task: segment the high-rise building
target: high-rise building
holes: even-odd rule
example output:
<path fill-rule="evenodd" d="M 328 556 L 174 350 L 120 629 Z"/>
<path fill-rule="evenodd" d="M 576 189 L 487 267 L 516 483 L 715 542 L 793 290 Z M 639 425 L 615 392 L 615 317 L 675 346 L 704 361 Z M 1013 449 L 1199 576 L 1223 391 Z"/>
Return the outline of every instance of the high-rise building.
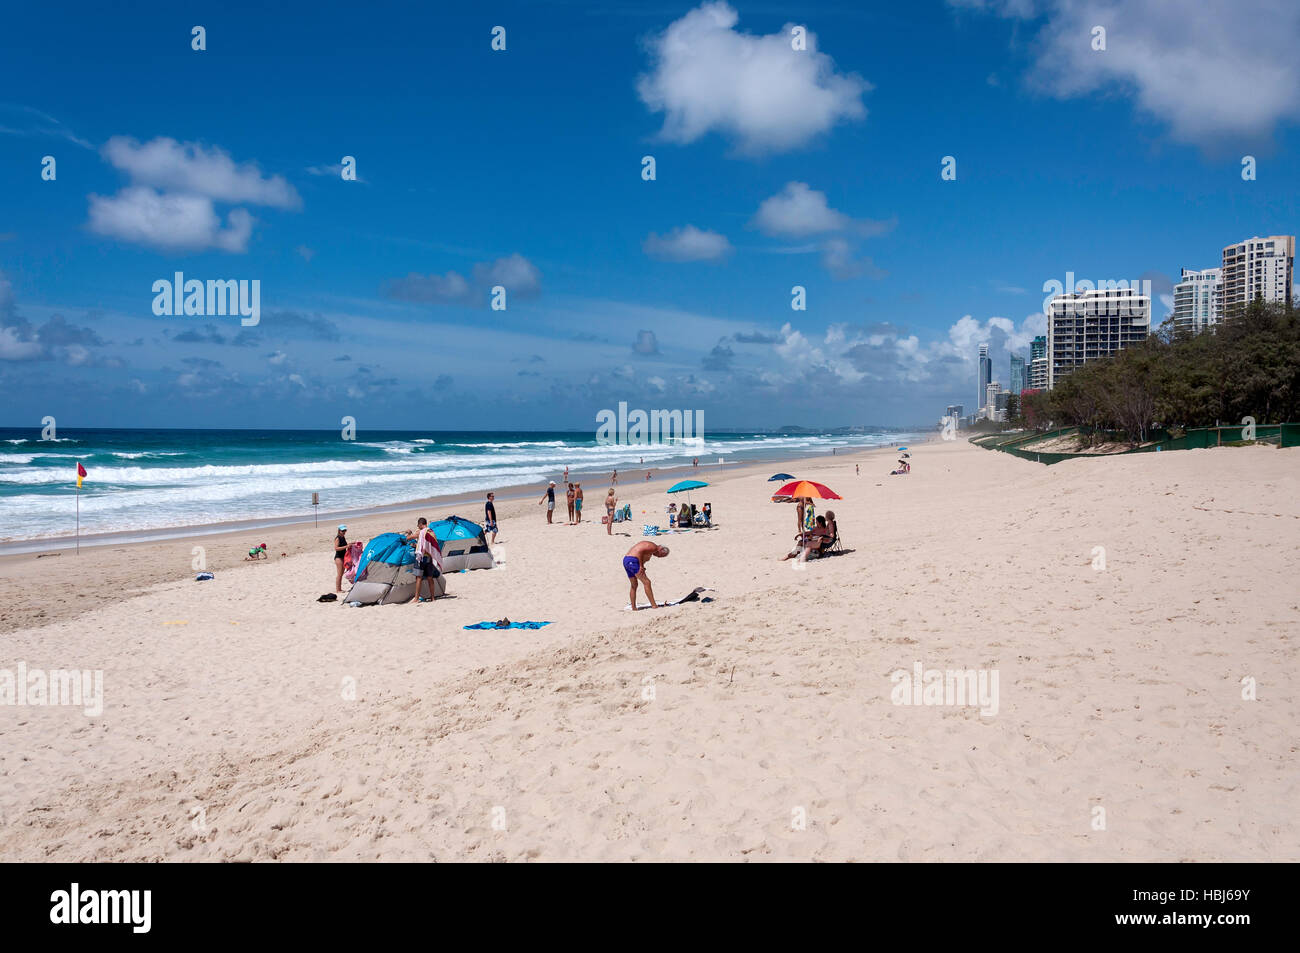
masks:
<path fill-rule="evenodd" d="M 1173 316 L 1175 333 L 1180 336 L 1189 336 L 1201 333 L 1205 329 L 1217 324 L 1222 314 L 1222 268 L 1211 268 L 1198 271 L 1182 269 L 1180 282 L 1173 288 L 1174 306 Z"/>
<path fill-rule="evenodd" d="M 1222 314 L 1229 317 L 1259 297 L 1268 302 L 1290 303 L 1294 271 L 1295 236 L 1256 237 L 1225 247 L 1222 253 Z"/>
<path fill-rule="evenodd" d="M 1000 382 L 992 381 L 986 385 L 985 395 L 985 399 L 982 406 L 986 408 L 988 412 L 987 416 L 992 419 L 997 406 L 997 399 L 1002 390 Z"/>
<path fill-rule="evenodd" d="M 964 405 L 947 405 L 945 416 L 960 418 L 964 415 Z"/>
<path fill-rule="evenodd" d="M 1046 390 L 1048 378 L 1047 359 L 1047 339 L 1045 335 L 1035 336 L 1031 343 L 1027 380 L 1027 389 Z"/>
<path fill-rule="evenodd" d="M 979 359 L 976 408 L 984 408 L 987 404 L 987 386 L 992 379 L 991 374 L 991 360 L 988 353 L 990 346 L 986 343 L 979 345 Z"/>
<path fill-rule="evenodd" d="M 1073 370 L 1087 362 L 1107 357 L 1122 349 L 1145 340 L 1150 331 L 1150 296 L 1139 294 L 1136 288 L 1103 288 L 1077 293 L 1058 294 L 1049 303 L 1047 345 L 1047 388 L 1051 389 Z"/>
<path fill-rule="evenodd" d="M 1018 396 L 1026 387 L 1026 360 L 1021 356 L 1012 354 L 1010 358 L 1010 384 L 1009 392 Z"/>

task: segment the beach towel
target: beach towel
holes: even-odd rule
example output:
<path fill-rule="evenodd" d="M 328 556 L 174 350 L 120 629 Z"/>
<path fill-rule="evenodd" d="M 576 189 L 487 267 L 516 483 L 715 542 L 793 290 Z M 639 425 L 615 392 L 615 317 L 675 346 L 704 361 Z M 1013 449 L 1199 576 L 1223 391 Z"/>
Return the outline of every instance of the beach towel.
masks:
<path fill-rule="evenodd" d="M 355 583 L 355 574 L 357 566 L 364 551 L 364 543 L 359 540 L 352 542 L 345 552 L 344 559 L 344 578 L 351 583 Z"/>
<path fill-rule="evenodd" d="M 710 603 L 715 600 L 711 597 L 700 594 L 714 591 L 713 589 L 705 587 L 697 587 L 681 599 L 660 603 L 660 607 L 670 607 L 692 602 Z M 649 609 L 652 607 L 647 603 L 638 603 L 638 609 Z M 624 607 L 624 611 L 632 611 L 630 603 Z"/>
<path fill-rule="evenodd" d="M 200 572 L 195 576 L 195 581 L 209 581 L 214 579 L 213 573 L 209 572 Z"/>
<path fill-rule="evenodd" d="M 549 621 L 538 622 L 534 621 L 500 623 L 498 622 L 484 621 L 476 624 L 462 626 L 467 630 L 498 629 L 538 629 L 553 623 Z"/>

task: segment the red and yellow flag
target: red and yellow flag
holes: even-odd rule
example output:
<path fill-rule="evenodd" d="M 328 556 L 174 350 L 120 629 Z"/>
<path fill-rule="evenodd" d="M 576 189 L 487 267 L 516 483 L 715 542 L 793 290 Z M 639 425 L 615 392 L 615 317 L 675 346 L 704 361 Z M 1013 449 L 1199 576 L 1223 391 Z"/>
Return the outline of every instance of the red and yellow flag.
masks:
<path fill-rule="evenodd" d="M 87 472 L 79 461 L 77 464 L 77 489 L 81 488 L 83 479 L 87 476 Z"/>

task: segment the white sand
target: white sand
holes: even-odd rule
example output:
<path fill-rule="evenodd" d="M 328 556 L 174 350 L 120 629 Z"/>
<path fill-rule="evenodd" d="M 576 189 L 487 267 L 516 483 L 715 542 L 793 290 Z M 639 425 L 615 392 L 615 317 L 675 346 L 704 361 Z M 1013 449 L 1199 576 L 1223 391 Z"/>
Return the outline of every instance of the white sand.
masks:
<path fill-rule="evenodd" d="M 960 442 L 916 446 L 906 478 L 887 476 L 893 455 L 824 458 L 789 470 L 836 488 L 844 543 L 855 551 L 799 570 L 776 560 L 794 534 L 791 507 L 769 503 L 766 467 L 695 496 L 712 501 L 719 528 L 666 540 L 673 554 L 649 565 L 657 596 L 674 599 L 699 584 L 715 588 L 716 602 L 631 614 L 619 560 L 639 538 L 642 508 L 663 510 L 662 482 L 627 487 L 638 535 L 607 537 L 599 524 L 550 527 L 532 502 L 501 505 L 505 567 L 451 576 L 448 598 L 434 604 L 351 609 L 314 598 L 331 587 L 328 531 L 294 530 L 273 537 L 272 552 L 291 553 L 260 565 L 233 564 L 247 538 L 214 555 L 213 583 L 193 583 L 188 544 L 145 544 L 126 554 L 5 563 L 8 592 L 53 573 L 52 600 L 86 591 L 86 570 L 112 557 L 178 579 L 123 600 L 103 586 L 95 600 L 6 627 L 0 665 L 104 669 L 105 714 L 89 719 L 79 709 L 0 706 L 0 860 L 1299 860 L 1296 692 L 1300 633 L 1300 451 L 1259 447 L 1133 455 L 1042 466 Z M 891 702 L 891 671 L 925 668 L 997 669 L 1000 710 L 899 706 Z M 556 623 L 538 631 L 466 632 L 462 624 L 508 616 Z M 391 517 L 356 521 L 354 538 L 409 523 Z M 586 486 L 588 517 L 599 518 L 603 487 Z M 1258 679 L 1258 701 L 1241 699 L 1243 676 Z M 1106 570 L 1093 570 L 1093 547 L 1105 547 Z M 1094 829 L 1094 807 L 1105 808 L 1105 830 Z M 343 698 L 344 679 L 355 679 L 355 701 Z"/>

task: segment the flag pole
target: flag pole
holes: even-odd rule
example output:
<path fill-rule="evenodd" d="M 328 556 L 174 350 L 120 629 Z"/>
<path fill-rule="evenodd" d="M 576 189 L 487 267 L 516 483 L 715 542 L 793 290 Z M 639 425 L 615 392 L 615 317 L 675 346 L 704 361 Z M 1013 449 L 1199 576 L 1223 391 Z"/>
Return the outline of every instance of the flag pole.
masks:
<path fill-rule="evenodd" d="M 76 493 L 76 554 L 79 555 L 79 495 L 80 489 L 78 485 Z"/>

